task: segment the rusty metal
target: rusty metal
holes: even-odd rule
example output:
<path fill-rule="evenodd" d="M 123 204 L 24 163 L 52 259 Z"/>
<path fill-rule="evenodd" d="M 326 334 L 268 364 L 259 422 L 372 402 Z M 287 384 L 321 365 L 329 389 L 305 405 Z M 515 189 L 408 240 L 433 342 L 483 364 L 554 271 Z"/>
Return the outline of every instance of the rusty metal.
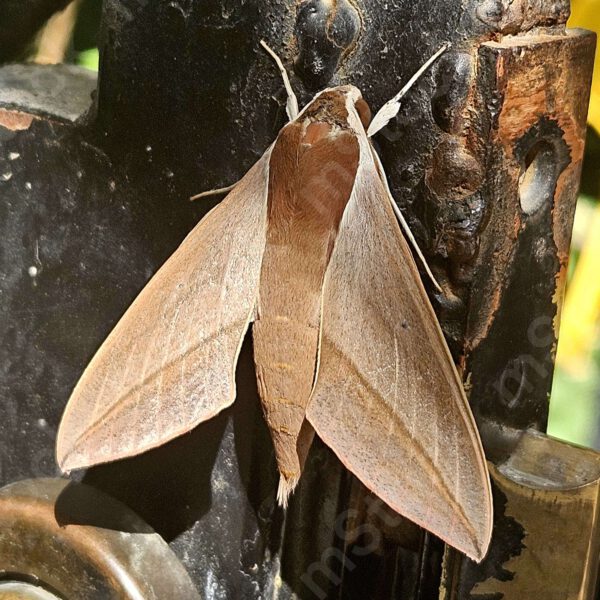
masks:
<path fill-rule="evenodd" d="M 463 89 L 445 102 L 444 94 L 433 103 L 435 119 L 449 132 L 436 151 L 427 179 L 430 192 L 445 199 L 436 231 L 443 234 L 441 247 L 446 249 L 448 284 L 457 297 L 454 305 L 441 303 L 442 317 L 464 369 L 464 378 L 489 457 L 502 466 L 507 455 L 516 457 L 532 451 L 528 476 L 560 480 L 565 455 L 594 462 L 598 455 L 550 441 L 555 457 L 550 463 L 535 462 L 534 433 L 527 434 L 511 454 L 523 428 L 545 429 L 569 250 L 571 228 L 580 177 L 595 40 L 592 34 L 579 30 L 563 32 L 559 22 L 553 32 L 517 35 L 481 44 L 476 54 L 455 60 L 454 76 L 445 95 Z M 509 600 L 532 597 L 592 599 L 596 576 L 595 555 L 586 555 L 584 550 L 597 547 L 596 503 L 589 500 L 598 489 L 539 494 L 521 479 L 512 480 L 491 462 L 496 503 L 494 541 L 487 560 L 479 567 L 447 552 L 445 579 L 442 584 L 444 597 L 459 600 L 496 595 Z M 465 93 L 460 74 L 470 72 L 474 75 L 470 93 Z M 573 578 L 555 578 L 561 559 Z M 584 498 L 588 504 L 582 516 L 573 507 Z M 466 318 L 464 331 L 456 322 L 464 307 Z M 482 118 L 472 118 L 474 109 Z"/>
<path fill-rule="evenodd" d="M 487 149 L 486 178 L 481 187 L 485 206 L 484 224 L 479 233 L 480 242 L 468 299 L 469 310 L 463 354 L 465 376 L 476 416 L 487 438 L 486 423 L 492 423 L 496 432 L 502 427 L 545 429 L 569 250 L 571 230 L 582 162 L 595 38 L 588 32 L 573 30 L 561 35 L 517 36 L 483 44 L 478 51 L 479 91 L 482 105 L 488 107 L 490 124 L 484 143 Z"/>

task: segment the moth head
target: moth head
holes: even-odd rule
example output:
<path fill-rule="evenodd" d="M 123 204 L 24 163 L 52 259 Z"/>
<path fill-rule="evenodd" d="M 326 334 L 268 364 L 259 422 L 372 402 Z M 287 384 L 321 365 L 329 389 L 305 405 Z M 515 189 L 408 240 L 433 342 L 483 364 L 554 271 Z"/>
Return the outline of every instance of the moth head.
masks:
<path fill-rule="evenodd" d="M 372 115 L 369 105 L 364 99 L 359 89 L 354 86 L 342 86 L 338 88 L 346 95 L 346 99 L 350 101 L 349 109 L 352 110 L 352 106 L 359 118 L 365 131 L 367 130 L 370 124 Z"/>
<path fill-rule="evenodd" d="M 344 97 L 345 102 L 345 106 L 349 114 L 353 114 L 358 117 L 365 131 L 367 130 L 371 121 L 371 111 L 369 106 L 362 96 L 360 91 L 357 87 L 351 85 L 339 86 L 330 90 Z"/>
<path fill-rule="evenodd" d="M 346 85 L 327 89 L 318 94 L 303 112 L 304 116 L 311 117 L 317 120 L 324 119 L 324 113 L 327 112 L 327 120 L 334 119 L 345 128 L 357 129 L 366 131 L 371 121 L 371 111 L 367 103 L 364 99 L 359 89 L 351 85 Z"/>

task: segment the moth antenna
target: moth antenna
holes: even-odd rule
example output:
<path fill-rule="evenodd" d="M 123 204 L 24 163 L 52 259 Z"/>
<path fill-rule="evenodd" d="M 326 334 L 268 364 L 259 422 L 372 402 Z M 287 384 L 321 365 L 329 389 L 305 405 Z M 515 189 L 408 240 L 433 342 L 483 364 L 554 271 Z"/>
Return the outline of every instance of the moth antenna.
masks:
<path fill-rule="evenodd" d="M 288 97 L 286 105 L 286 111 L 288 116 L 291 121 L 295 120 L 298 116 L 299 110 L 297 98 L 293 89 L 286 69 L 278 55 L 268 46 L 264 40 L 260 40 L 260 45 L 267 51 L 276 63 L 280 71 Z"/>
<path fill-rule="evenodd" d="M 372 148 L 372 154 L 376 163 L 378 171 L 387 191 L 387 195 L 395 215 L 406 237 L 409 241 L 418 257 L 428 277 L 438 292 L 444 294 L 443 290 L 437 281 L 430 268 L 425 257 L 422 252 L 409 226 L 393 198 L 380 158 L 374 148 Z"/>
<path fill-rule="evenodd" d="M 189 200 L 192 201 L 215 195 L 225 194 L 231 192 L 236 186 L 238 182 L 235 183 L 228 186 L 205 191 L 190 197 Z"/>
<path fill-rule="evenodd" d="M 415 252 L 418 256 L 429 278 L 438 292 L 444 294 L 443 290 L 437 281 L 430 268 L 425 257 L 422 252 L 408 225 L 396 203 L 392 200 L 391 204 L 395 214 L 406 236 L 409 240 Z"/>
<path fill-rule="evenodd" d="M 288 481 L 284 476 L 280 475 L 279 483 L 278 487 L 277 498 L 278 503 L 283 509 L 287 508 L 290 495 L 298 484 L 299 478 L 297 477 L 290 478 Z"/>
<path fill-rule="evenodd" d="M 448 43 L 440 48 L 436 53 L 423 64 L 395 96 L 385 104 L 383 106 L 374 117 L 368 129 L 367 133 L 368 137 L 371 137 L 382 129 L 398 114 L 400 107 L 400 102 L 403 97 L 438 58 L 450 48 L 452 44 Z"/>

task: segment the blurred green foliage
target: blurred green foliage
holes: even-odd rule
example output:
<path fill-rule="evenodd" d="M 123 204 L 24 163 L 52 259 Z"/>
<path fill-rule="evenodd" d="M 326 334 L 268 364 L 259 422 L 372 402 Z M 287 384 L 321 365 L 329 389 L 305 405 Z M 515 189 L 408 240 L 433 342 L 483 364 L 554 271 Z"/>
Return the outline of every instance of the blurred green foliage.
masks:
<path fill-rule="evenodd" d="M 598 316 L 600 312 L 600 257 L 596 251 L 597 242 L 600 238 L 600 210 L 596 199 L 582 195 L 578 202 L 573 231 L 573 238 L 569 269 L 568 283 L 557 354 L 557 362 L 551 397 L 548 434 L 579 444 L 600 448 L 600 342 Z M 573 281 L 576 277 L 580 278 L 576 286 Z"/>
<path fill-rule="evenodd" d="M 90 48 L 76 53 L 75 62 L 77 64 L 88 69 L 96 71 L 98 70 L 99 57 L 98 48 Z"/>
<path fill-rule="evenodd" d="M 102 8 L 102 4 L 101 0 L 83 0 L 79 6 L 77 19 L 74 30 L 72 43 L 75 63 L 86 68 L 97 71 L 98 69 L 99 58 L 97 46 L 98 42 L 97 38 Z"/>

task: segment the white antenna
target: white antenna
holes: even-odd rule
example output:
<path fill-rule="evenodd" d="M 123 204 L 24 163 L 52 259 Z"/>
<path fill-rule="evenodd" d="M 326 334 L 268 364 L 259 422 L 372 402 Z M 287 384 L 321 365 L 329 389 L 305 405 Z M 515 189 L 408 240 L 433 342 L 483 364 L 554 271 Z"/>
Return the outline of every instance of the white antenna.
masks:
<path fill-rule="evenodd" d="M 440 56 L 450 48 L 451 44 L 447 43 L 438 50 L 410 79 L 403 87 L 396 96 L 387 102 L 378 112 L 373 119 L 368 129 L 367 133 L 368 137 L 371 137 L 382 129 L 398 114 L 400 107 L 400 102 L 403 97 L 411 88 L 415 83 L 429 68 Z"/>
<path fill-rule="evenodd" d="M 282 76 L 285 88 L 287 92 L 288 96 L 286 107 L 287 114 L 290 120 L 292 121 L 296 119 L 299 113 L 298 101 L 292 87 L 286 70 L 279 56 L 268 46 L 264 40 L 260 40 L 260 45 L 269 53 L 276 63 Z"/>

